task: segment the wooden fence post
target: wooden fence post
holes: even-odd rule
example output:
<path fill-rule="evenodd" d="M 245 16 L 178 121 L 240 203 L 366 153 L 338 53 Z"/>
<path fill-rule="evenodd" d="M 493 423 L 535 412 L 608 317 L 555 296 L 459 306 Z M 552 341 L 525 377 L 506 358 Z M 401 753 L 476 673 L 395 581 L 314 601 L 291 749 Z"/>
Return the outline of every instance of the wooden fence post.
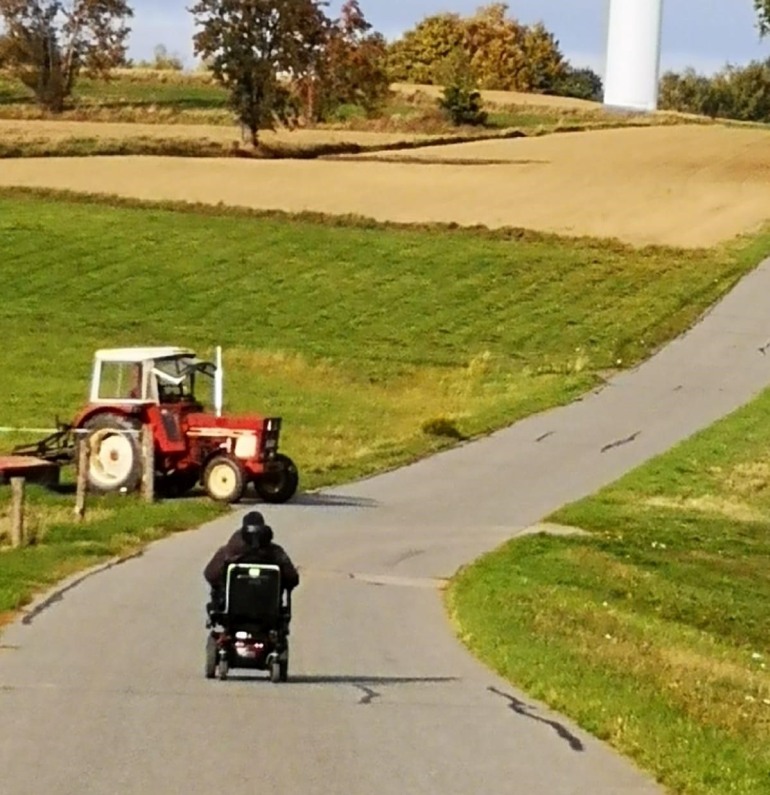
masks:
<path fill-rule="evenodd" d="M 11 544 L 13 548 L 18 548 L 24 545 L 25 541 L 25 530 L 24 526 L 25 512 L 25 479 L 20 477 L 15 477 L 11 479 L 12 498 L 11 513 Z"/>
<path fill-rule="evenodd" d="M 81 521 L 84 520 L 86 512 L 86 499 L 90 458 L 90 445 L 87 439 L 83 438 L 78 446 L 76 498 L 75 513 L 77 519 Z"/>
<path fill-rule="evenodd" d="M 142 426 L 141 442 L 142 456 L 142 495 L 145 501 L 150 503 L 154 502 L 155 453 L 154 446 L 154 439 L 152 427 L 149 423 Z"/>

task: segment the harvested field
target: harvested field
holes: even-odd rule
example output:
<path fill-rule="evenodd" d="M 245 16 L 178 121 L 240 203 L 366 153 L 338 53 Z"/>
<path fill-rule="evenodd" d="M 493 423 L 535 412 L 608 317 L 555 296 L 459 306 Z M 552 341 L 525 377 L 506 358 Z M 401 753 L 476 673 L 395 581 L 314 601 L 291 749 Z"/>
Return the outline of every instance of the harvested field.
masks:
<path fill-rule="evenodd" d="M 593 110 L 600 111 L 603 107 L 602 103 L 575 98 L 528 93 L 517 92 L 484 90 L 480 92 L 484 101 L 489 104 L 502 107 L 515 106 L 545 107 L 549 108 L 571 110 Z M 443 88 L 439 86 L 398 83 L 392 85 L 392 90 L 403 95 L 411 95 L 421 91 L 432 98 L 437 98 L 442 94 Z"/>
<path fill-rule="evenodd" d="M 525 160 L 573 169 L 580 160 L 591 157 L 590 171 L 614 170 L 621 166 L 632 172 L 674 168 L 689 171 L 695 169 L 720 170 L 748 157 L 751 169 L 769 161 L 766 156 L 770 143 L 770 129 L 743 129 L 718 125 L 680 124 L 643 127 L 606 129 L 537 137 L 527 140 L 484 140 L 455 145 L 430 146 L 408 152 L 385 152 L 354 156 L 350 159 L 372 159 L 395 161 L 419 159 L 423 163 L 475 162 L 481 164 L 491 161 L 521 163 Z"/>
<path fill-rule="evenodd" d="M 770 218 L 770 132 L 709 126 L 680 126 L 664 128 L 622 129 L 536 138 L 435 147 L 409 153 L 409 162 L 399 162 L 399 155 L 367 156 L 360 160 L 275 161 L 191 160 L 179 158 L 106 158 L 0 161 L 1 185 L 54 188 L 141 198 L 213 203 L 297 212 L 306 211 L 367 216 L 378 220 L 408 223 L 453 222 L 463 225 L 513 226 L 577 236 L 615 237 L 633 244 L 660 244 L 687 247 L 710 246 L 757 228 Z"/>
<path fill-rule="evenodd" d="M 0 139 L 11 140 L 42 140 L 60 141 L 73 138 L 126 139 L 142 137 L 164 139 L 198 139 L 225 143 L 238 142 L 242 139 L 239 126 L 208 125 L 150 124 L 74 121 L 0 120 Z M 265 144 L 272 145 L 281 144 L 299 147 L 316 145 L 324 143 L 354 143 L 364 145 L 380 145 L 436 137 L 427 135 L 403 133 L 367 132 L 344 130 L 299 130 L 291 131 L 261 132 L 261 138 Z"/>

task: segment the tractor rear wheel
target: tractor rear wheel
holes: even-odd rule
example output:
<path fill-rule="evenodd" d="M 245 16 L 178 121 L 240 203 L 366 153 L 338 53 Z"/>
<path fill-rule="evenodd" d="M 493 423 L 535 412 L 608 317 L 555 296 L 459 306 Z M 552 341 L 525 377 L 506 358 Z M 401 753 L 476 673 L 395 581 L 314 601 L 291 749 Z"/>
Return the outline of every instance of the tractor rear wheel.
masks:
<path fill-rule="evenodd" d="M 99 493 L 122 492 L 133 492 L 139 487 L 142 477 L 141 445 L 139 433 L 141 426 L 137 421 L 112 413 L 103 413 L 95 416 L 85 422 L 83 426 L 84 433 L 78 443 L 89 445 L 88 487 L 90 491 Z"/>
<path fill-rule="evenodd" d="M 242 467 L 238 461 L 227 455 L 218 455 L 209 461 L 204 470 L 203 477 L 203 485 L 210 498 L 218 502 L 229 503 L 237 503 L 242 499 L 246 485 L 246 477 Z"/>
<path fill-rule="evenodd" d="M 282 454 L 276 454 L 275 461 L 281 464 L 281 469 L 277 472 L 266 474 L 254 480 L 255 489 L 259 497 L 267 503 L 278 504 L 287 502 L 295 495 L 299 482 L 299 475 L 296 465 L 289 457 Z"/>

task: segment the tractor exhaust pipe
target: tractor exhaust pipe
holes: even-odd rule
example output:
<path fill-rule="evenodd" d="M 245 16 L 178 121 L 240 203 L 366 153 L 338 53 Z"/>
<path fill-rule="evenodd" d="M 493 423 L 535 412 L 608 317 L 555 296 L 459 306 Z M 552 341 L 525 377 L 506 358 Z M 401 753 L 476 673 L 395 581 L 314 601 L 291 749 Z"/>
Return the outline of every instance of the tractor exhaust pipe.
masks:
<path fill-rule="evenodd" d="M 216 369 L 214 381 L 214 401 L 215 413 L 217 417 L 221 417 L 223 408 L 223 378 L 222 355 L 222 350 L 221 346 L 217 346 L 216 351 Z"/>

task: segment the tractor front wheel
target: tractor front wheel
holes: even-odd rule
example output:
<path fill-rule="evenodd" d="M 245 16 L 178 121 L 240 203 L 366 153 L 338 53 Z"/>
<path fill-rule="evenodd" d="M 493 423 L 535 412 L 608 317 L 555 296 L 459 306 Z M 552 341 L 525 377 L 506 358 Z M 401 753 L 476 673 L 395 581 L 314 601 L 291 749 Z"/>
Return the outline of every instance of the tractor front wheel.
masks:
<path fill-rule="evenodd" d="M 203 475 L 203 485 L 210 498 L 218 502 L 229 503 L 237 503 L 242 499 L 246 485 L 246 478 L 242 467 L 237 460 L 225 455 L 218 455 L 209 461 L 205 468 Z"/>
<path fill-rule="evenodd" d="M 142 477 L 142 464 L 140 440 L 139 434 L 141 427 L 139 423 L 126 417 L 111 413 L 104 413 L 95 416 L 85 422 L 78 443 L 89 445 L 88 487 L 90 491 L 101 493 L 122 492 L 127 493 L 135 491 L 140 485 Z"/>
<path fill-rule="evenodd" d="M 255 489 L 259 497 L 267 503 L 278 504 L 288 502 L 296 493 L 299 482 L 299 475 L 296 465 L 289 457 L 279 453 L 274 459 L 282 465 L 279 471 L 260 476 L 254 482 Z"/>

